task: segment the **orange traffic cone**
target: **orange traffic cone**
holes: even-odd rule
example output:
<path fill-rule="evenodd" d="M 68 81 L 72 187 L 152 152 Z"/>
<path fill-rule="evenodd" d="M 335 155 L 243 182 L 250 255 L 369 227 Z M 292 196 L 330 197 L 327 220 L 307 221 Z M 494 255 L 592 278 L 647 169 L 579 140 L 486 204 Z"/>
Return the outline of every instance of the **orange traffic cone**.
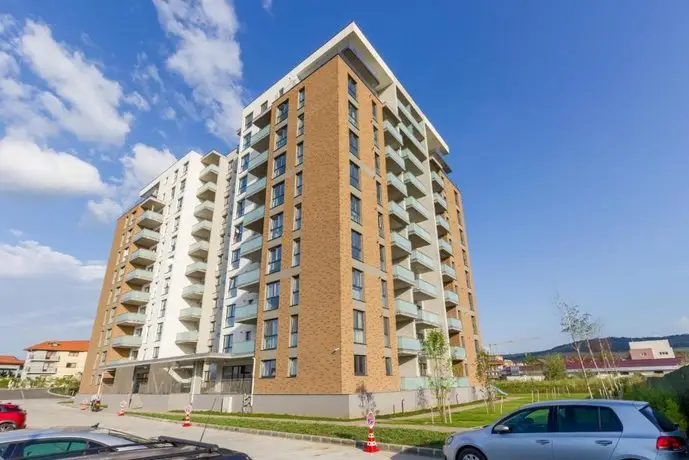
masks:
<path fill-rule="evenodd" d="M 120 416 L 124 416 L 125 414 L 125 403 L 123 400 L 120 405 L 120 410 L 119 410 L 117 415 Z"/>
<path fill-rule="evenodd" d="M 188 413 L 185 413 L 184 419 L 183 422 L 182 427 L 191 427 L 190 417 Z"/>
<path fill-rule="evenodd" d="M 375 440 L 373 428 L 371 425 L 369 428 L 367 444 L 365 448 L 364 447 L 364 452 L 371 453 L 375 453 L 380 451 Z"/>

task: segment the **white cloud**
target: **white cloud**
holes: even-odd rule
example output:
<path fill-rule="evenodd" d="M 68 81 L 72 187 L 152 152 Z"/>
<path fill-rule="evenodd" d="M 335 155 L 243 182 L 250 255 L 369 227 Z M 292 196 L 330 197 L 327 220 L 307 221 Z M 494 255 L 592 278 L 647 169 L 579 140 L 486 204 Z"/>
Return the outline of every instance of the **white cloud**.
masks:
<path fill-rule="evenodd" d="M 87 210 L 90 216 L 91 216 L 97 221 L 103 223 L 109 223 L 117 219 L 122 214 L 124 210 L 121 204 L 107 197 L 100 200 L 89 200 L 87 203 Z"/>
<path fill-rule="evenodd" d="M 153 64 L 149 62 L 146 52 L 142 52 L 137 55 L 137 63 L 132 74 L 132 78 L 136 81 L 146 83 L 152 81 L 158 84 L 162 90 L 165 86 L 161 78 L 157 67 Z"/>
<path fill-rule="evenodd" d="M 2 34 L 9 30 L 9 29 L 15 25 L 14 21 L 10 15 L 4 14 L 0 14 L 0 34 Z"/>
<path fill-rule="evenodd" d="M 0 51 L 0 77 L 4 76 L 15 75 L 19 73 L 19 67 L 15 59 L 9 54 L 3 51 Z"/>
<path fill-rule="evenodd" d="M 95 194 L 100 195 L 109 193 L 109 187 L 101 179 L 98 169 L 74 155 L 42 147 L 31 141 L 8 137 L 0 139 L 0 190 L 19 192 L 46 193 L 69 195 Z"/>
<path fill-rule="evenodd" d="M 16 229 L 8 229 L 9 233 L 13 235 L 13 236 L 17 238 L 21 238 L 25 235 L 23 231 Z"/>
<path fill-rule="evenodd" d="M 161 118 L 169 120 L 174 119 L 176 115 L 176 111 L 172 108 L 168 107 L 161 111 Z"/>
<path fill-rule="evenodd" d="M 236 37 L 238 22 L 233 6 L 224 0 L 193 0 L 189 2 L 178 0 L 154 0 L 160 22 L 164 30 L 173 37 L 176 43 L 176 51 L 167 59 L 167 65 L 170 70 L 179 73 L 192 90 L 193 99 L 209 115 L 206 124 L 208 131 L 228 142 L 236 139 L 236 130 L 240 122 L 244 90 L 242 86 L 242 62 L 240 56 L 240 47 Z"/>
<path fill-rule="evenodd" d="M 26 240 L 16 245 L 0 244 L 0 278 L 37 278 L 50 275 L 70 278 L 85 282 L 94 282 L 102 279 L 105 269 L 105 265 L 101 263 L 89 263 L 81 261 L 74 256 L 56 251 L 35 241 Z"/>
<path fill-rule="evenodd" d="M 262 3 L 262 8 L 270 12 L 271 10 L 272 12 L 273 0 L 262 0 L 261 5 Z"/>
<path fill-rule="evenodd" d="M 150 111 L 150 105 L 144 98 L 141 94 L 135 91 L 124 98 L 125 102 L 129 104 L 134 106 L 143 111 Z"/>

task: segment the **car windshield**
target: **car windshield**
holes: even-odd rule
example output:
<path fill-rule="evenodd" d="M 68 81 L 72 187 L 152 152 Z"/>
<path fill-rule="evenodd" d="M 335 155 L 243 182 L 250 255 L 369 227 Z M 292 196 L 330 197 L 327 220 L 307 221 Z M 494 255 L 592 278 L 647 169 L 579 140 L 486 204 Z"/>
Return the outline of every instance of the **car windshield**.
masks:
<path fill-rule="evenodd" d="M 677 430 L 677 424 L 668 418 L 661 412 L 654 409 L 649 405 L 640 410 L 642 414 L 662 431 L 665 432 L 671 432 Z"/>

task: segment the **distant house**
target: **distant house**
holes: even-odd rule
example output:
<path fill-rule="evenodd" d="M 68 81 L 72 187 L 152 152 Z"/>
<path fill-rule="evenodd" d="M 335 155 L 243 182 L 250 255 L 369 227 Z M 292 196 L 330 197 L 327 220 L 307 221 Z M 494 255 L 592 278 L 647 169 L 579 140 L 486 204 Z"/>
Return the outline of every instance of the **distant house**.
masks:
<path fill-rule="evenodd" d="M 89 341 L 85 340 L 75 340 L 71 341 L 47 341 L 26 348 L 27 354 L 24 367 L 22 373 L 22 379 L 41 377 L 54 377 L 73 376 L 80 377 L 84 370 Z"/>
<path fill-rule="evenodd" d="M 629 356 L 631 360 L 652 359 L 676 358 L 675 353 L 668 340 L 655 340 L 651 341 L 643 341 L 629 342 Z"/>
<path fill-rule="evenodd" d="M 627 376 L 637 374 L 647 376 L 661 376 L 676 370 L 682 366 L 682 358 L 635 359 L 616 359 L 612 362 L 606 360 L 598 359 L 594 362 L 589 356 L 584 359 L 584 366 L 587 371 L 596 372 L 606 375 L 617 373 L 622 376 Z M 575 374 L 581 372 L 581 364 L 577 358 L 565 358 L 566 373 L 571 374 Z"/>
<path fill-rule="evenodd" d="M 0 377 L 20 377 L 22 369 L 24 365 L 24 361 L 19 359 L 14 356 L 6 355 L 0 355 Z"/>

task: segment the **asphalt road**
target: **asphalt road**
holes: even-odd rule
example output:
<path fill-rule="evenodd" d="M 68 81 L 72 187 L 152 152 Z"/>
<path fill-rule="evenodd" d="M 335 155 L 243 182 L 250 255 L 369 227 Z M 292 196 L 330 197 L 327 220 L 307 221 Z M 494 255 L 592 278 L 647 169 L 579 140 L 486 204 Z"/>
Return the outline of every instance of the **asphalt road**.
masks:
<path fill-rule="evenodd" d="M 20 400 L 29 399 L 54 399 L 57 397 L 50 394 L 47 390 L 41 389 L 15 389 L 11 390 L 5 389 L 0 389 L 0 401 L 10 401 L 12 402 Z"/>
<path fill-rule="evenodd" d="M 326 444 L 224 431 L 208 428 L 202 440 L 247 453 L 255 460 L 302 460 L 322 458 L 348 460 L 367 459 L 421 460 L 427 458 L 414 455 L 383 452 L 376 454 L 367 454 L 353 447 Z M 70 426 L 89 426 L 100 422 L 100 426 L 124 431 L 147 437 L 164 435 L 196 440 L 200 440 L 203 428 L 199 426 L 184 428 L 180 425 L 128 416 L 119 417 L 112 413 L 101 412 L 95 413 L 57 404 L 58 399 L 43 399 L 11 400 L 20 404 L 28 411 L 27 422 L 29 429 L 62 426 L 66 423 Z"/>

